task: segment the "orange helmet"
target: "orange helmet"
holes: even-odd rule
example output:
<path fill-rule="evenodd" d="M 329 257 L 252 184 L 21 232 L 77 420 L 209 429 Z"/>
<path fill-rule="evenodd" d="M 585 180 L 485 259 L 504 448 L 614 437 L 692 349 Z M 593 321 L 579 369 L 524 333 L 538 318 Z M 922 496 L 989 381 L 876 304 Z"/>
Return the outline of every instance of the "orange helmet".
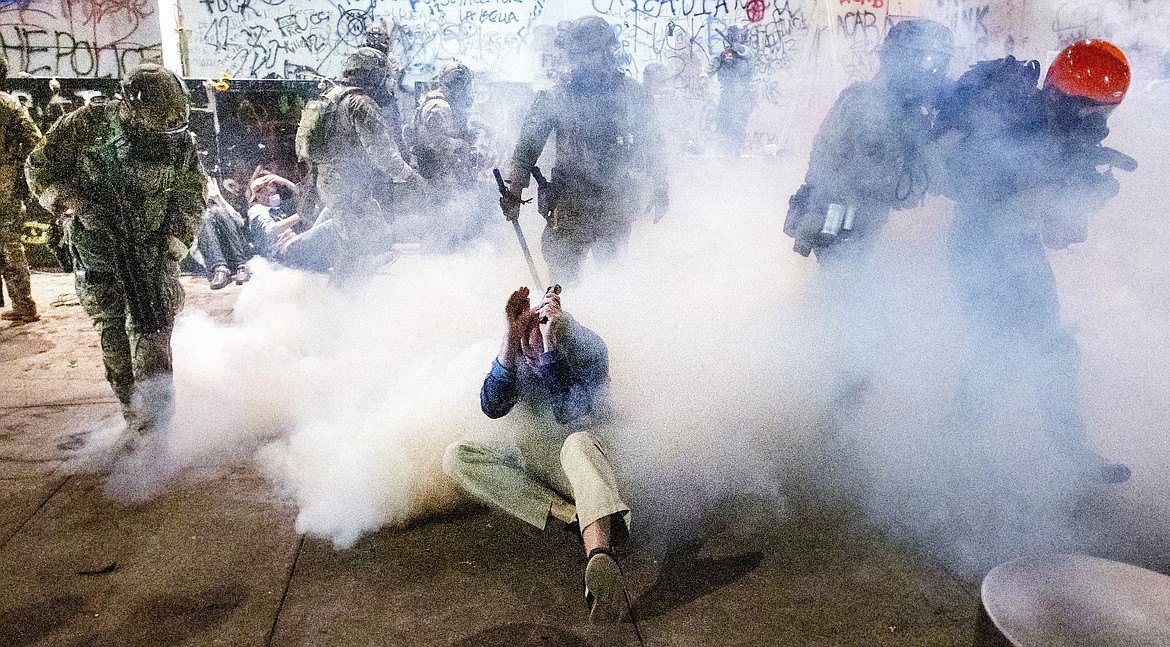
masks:
<path fill-rule="evenodd" d="M 1126 57 L 1119 48 L 1104 40 L 1086 39 L 1075 42 L 1063 49 L 1049 67 L 1044 83 L 1045 90 L 1053 88 L 1068 96 L 1085 98 L 1099 104 L 1113 106 L 1120 104 L 1126 93 L 1130 80 L 1130 70 Z"/>

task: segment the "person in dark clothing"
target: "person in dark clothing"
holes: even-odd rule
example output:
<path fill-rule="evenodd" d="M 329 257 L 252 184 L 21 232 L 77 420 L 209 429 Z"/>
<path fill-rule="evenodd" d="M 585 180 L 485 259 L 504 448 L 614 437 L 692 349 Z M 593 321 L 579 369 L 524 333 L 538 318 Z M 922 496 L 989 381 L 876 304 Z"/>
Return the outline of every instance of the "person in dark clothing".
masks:
<path fill-rule="evenodd" d="M 559 294 L 550 289 L 536 308 L 531 307 L 528 288 L 520 288 L 511 295 L 505 306 L 506 331 L 500 351 L 484 381 L 480 396 L 482 412 L 493 419 L 505 416 L 522 402 L 536 418 L 535 424 L 525 426 L 513 443 L 456 442 L 447 448 L 443 468 L 466 492 L 542 530 L 550 518 L 579 526 L 587 555 L 585 586 L 592 621 L 621 619 L 628 603 L 613 546 L 627 538 L 629 508 L 622 500 L 602 438 L 594 430 L 606 417 L 605 395 L 608 382 L 608 350 L 600 337 L 561 310 Z"/>
<path fill-rule="evenodd" d="M 209 275 L 209 283 L 212 290 L 222 289 L 233 281 L 240 285 L 250 279 L 250 273 L 245 264 L 252 255 L 251 249 L 246 237 L 244 220 L 236 210 L 224 199 L 214 178 L 209 177 L 207 183 L 207 203 L 199 229 L 196 234 L 196 245 L 203 259 L 203 264 Z"/>
<path fill-rule="evenodd" d="M 751 81 L 752 77 L 752 63 L 742 42 L 738 42 L 741 31 L 738 27 L 730 27 L 727 33 L 728 45 L 712 64 L 710 72 L 719 82 L 720 92 L 716 110 L 716 130 L 723 158 L 735 158 L 740 155 L 745 142 L 747 122 L 755 105 L 755 96 Z"/>
<path fill-rule="evenodd" d="M 1074 478 L 1107 483 L 1128 480 L 1129 468 L 1108 461 L 1089 449 L 1077 395 L 1078 354 L 1076 341 L 1062 323 L 1056 284 L 1044 247 L 1062 248 L 1085 239 L 1088 215 L 1102 208 L 1120 189 L 1110 167 L 1136 168 L 1135 161 L 1100 144 L 1109 132 L 1105 118 L 1123 99 L 1129 83 L 1129 66 L 1122 52 L 1105 41 L 1077 41 L 1061 52 L 1048 70 L 1042 89 L 1037 87 L 1041 65 L 1035 61 L 1024 63 L 1011 58 L 981 62 L 960 78 L 939 112 L 940 141 L 945 148 L 943 191 L 955 200 L 955 221 L 949 244 L 952 271 L 972 337 L 971 354 L 965 366 L 956 402 L 955 423 L 959 433 L 975 435 L 990 422 L 992 400 L 1022 376 L 1036 393 L 1044 429 Z"/>
<path fill-rule="evenodd" d="M 953 53 L 953 37 L 949 29 L 933 20 L 913 19 L 896 23 L 881 45 L 879 71 L 872 81 L 855 83 L 843 90 L 822 123 L 813 143 L 804 186 L 790 200 L 791 209 L 784 232 L 796 239 L 794 249 L 805 256 L 814 251 L 819 262 L 865 258 L 876 235 L 884 226 L 892 210 L 909 208 L 920 204 L 931 182 L 929 148 L 936 99 L 946 83 L 946 71 Z"/>
<path fill-rule="evenodd" d="M 893 211 L 920 205 L 930 185 L 931 167 L 929 148 L 935 99 L 946 82 L 946 72 L 953 49 L 951 30 L 933 20 L 911 19 L 894 24 L 880 48 L 880 69 L 873 80 L 855 83 L 843 90 L 822 123 L 813 143 L 805 183 L 792 198 L 783 231 L 795 239 L 794 250 L 804 256 L 814 253 L 818 264 L 817 289 L 827 346 L 834 354 L 835 382 L 828 398 L 826 442 L 847 441 L 871 378 L 886 343 L 889 307 L 882 294 L 888 287 L 871 261 L 872 245 Z M 845 455 L 844 451 L 830 451 L 825 454 Z"/>
<path fill-rule="evenodd" d="M 597 15 L 573 21 L 560 30 L 556 43 L 565 53 L 570 70 L 550 92 L 539 92 L 525 119 L 512 158 L 507 195 L 501 197 L 501 206 L 508 220 L 518 217 L 522 189 L 529 185 L 531 173 L 551 133 L 556 133 L 556 158 L 547 194 L 540 200 L 547 223 L 542 236 L 542 251 L 554 282 L 574 282 L 589 251 L 601 262 L 612 261 L 626 250 L 638 197 L 634 173 L 644 173 L 653 186 L 650 209 L 658 220 L 665 212 L 669 200 L 661 137 L 648 92 L 618 68 L 617 41 L 612 27 Z"/>

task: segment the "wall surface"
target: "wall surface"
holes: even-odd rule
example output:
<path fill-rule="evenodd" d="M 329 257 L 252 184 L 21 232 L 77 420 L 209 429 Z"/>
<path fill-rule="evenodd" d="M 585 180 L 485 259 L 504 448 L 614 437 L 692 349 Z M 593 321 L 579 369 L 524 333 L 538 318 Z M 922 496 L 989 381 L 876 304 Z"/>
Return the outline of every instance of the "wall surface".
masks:
<path fill-rule="evenodd" d="M 547 84 L 547 63 L 557 23 L 584 15 L 600 15 L 614 24 L 628 68 L 638 78 L 651 62 L 666 65 L 669 78 L 663 120 L 691 141 L 709 134 L 720 85 L 709 74 L 711 62 L 726 45 L 729 26 L 742 27 L 739 38 L 754 60 L 753 77 L 756 103 L 748 124 L 749 150 L 769 152 L 804 148 L 832 99 L 849 83 L 871 77 L 877 68 L 877 47 L 891 26 L 908 17 L 925 16 L 938 20 L 954 30 L 957 52 L 950 72 L 956 76 L 975 61 L 1009 54 L 1046 61 L 1061 46 L 1081 37 L 1108 37 L 1130 54 L 1137 80 L 1163 74 L 1170 39 L 1170 6 L 1163 0 L 291 0 L 175 0 L 160 13 L 175 17 L 186 77 L 290 78 L 337 75 L 347 54 L 362 43 L 368 27 L 383 23 L 397 36 L 396 56 L 408 82 L 428 80 L 447 59 L 460 58 L 485 81 Z M 14 72 L 25 71 L 37 76 L 94 77 L 119 75 L 127 65 L 160 53 L 159 6 L 151 0 L 0 0 L 0 46 Z M 163 29 L 169 37 L 174 31 L 169 23 Z"/>
<path fill-rule="evenodd" d="M 83 77 L 120 77 L 125 70 L 146 59 L 157 59 L 161 54 L 160 24 L 154 0 L 0 0 L 0 51 L 9 63 L 10 74 L 24 72 L 36 76 Z"/>

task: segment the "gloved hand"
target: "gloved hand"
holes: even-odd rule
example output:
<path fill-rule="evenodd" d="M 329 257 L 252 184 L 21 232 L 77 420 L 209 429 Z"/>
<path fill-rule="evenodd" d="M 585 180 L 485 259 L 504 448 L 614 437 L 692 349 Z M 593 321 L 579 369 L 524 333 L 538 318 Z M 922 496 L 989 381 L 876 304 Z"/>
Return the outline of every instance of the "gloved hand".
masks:
<path fill-rule="evenodd" d="M 653 215 L 653 222 L 658 223 L 665 215 L 669 207 L 669 186 L 664 182 L 660 182 L 654 189 L 647 206 L 647 211 Z"/>
<path fill-rule="evenodd" d="M 424 182 L 424 178 L 409 166 L 404 166 L 403 173 L 399 178 L 392 180 L 396 184 L 404 184 L 413 187 L 420 187 Z"/>
<path fill-rule="evenodd" d="M 520 207 L 523 202 L 522 198 L 510 190 L 506 192 L 502 192 L 499 202 L 501 209 L 506 220 L 513 221 L 519 217 Z"/>
<path fill-rule="evenodd" d="M 183 243 L 180 239 L 174 236 L 166 236 L 167 253 L 168 257 L 176 262 L 180 261 L 188 254 L 189 250 L 188 246 Z"/>

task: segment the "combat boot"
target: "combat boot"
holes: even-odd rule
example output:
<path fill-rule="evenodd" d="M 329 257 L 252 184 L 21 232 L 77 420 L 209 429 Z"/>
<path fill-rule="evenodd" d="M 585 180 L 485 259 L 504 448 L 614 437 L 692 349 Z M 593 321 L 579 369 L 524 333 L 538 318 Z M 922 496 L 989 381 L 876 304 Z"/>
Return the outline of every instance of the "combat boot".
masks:
<path fill-rule="evenodd" d="M 40 318 L 35 305 L 28 309 L 14 309 L 0 313 L 0 319 L 11 321 L 18 323 L 28 323 L 38 321 Z"/>

